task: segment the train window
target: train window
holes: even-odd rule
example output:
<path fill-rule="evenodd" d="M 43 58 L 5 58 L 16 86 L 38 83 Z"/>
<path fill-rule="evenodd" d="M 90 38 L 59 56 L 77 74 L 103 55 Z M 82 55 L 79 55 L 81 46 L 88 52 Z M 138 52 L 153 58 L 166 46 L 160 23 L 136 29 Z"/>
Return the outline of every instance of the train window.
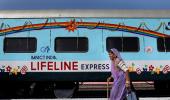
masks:
<path fill-rule="evenodd" d="M 55 40 L 55 51 L 58 52 L 87 52 L 88 50 L 88 39 L 85 37 L 57 37 Z"/>
<path fill-rule="evenodd" d="M 139 42 L 139 38 L 135 37 L 108 37 L 106 40 L 106 48 L 108 52 L 111 48 L 115 48 L 119 50 L 117 51 L 124 52 L 138 52 L 140 49 Z"/>
<path fill-rule="evenodd" d="M 159 52 L 170 52 L 170 38 L 158 38 L 157 41 L 157 48 Z"/>
<path fill-rule="evenodd" d="M 20 38 L 16 37 L 6 37 L 4 40 L 4 52 L 7 53 L 32 53 L 36 51 L 37 46 L 37 42 L 36 38 L 28 37 L 18 37 Z"/>

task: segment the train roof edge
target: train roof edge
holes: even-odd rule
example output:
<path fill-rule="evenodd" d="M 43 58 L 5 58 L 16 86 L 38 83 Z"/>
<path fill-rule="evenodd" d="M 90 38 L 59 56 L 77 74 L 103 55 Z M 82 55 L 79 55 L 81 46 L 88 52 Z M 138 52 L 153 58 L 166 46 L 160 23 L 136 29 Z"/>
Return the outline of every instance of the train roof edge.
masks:
<path fill-rule="evenodd" d="M 101 17 L 107 17 L 124 18 L 157 18 L 169 18 L 170 16 L 170 10 L 123 10 L 99 9 L 61 9 L 57 10 L 0 10 L 0 18 L 38 18 L 61 17 Z"/>

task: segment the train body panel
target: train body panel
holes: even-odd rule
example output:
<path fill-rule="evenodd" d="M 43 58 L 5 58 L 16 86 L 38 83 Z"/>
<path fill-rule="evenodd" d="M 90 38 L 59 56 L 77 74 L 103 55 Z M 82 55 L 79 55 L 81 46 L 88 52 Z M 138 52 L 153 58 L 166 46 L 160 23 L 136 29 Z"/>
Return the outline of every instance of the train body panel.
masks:
<path fill-rule="evenodd" d="M 170 63 L 170 53 L 169 38 L 170 32 L 168 24 L 169 24 L 170 18 L 155 17 L 151 18 L 145 17 L 125 17 L 121 18 L 117 17 L 107 17 L 58 17 L 24 18 L 0 18 L 0 25 L 0 69 L 2 76 L 1 80 L 16 79 L 24 77 L 23 80 L 29 77 L 30 78 L 26 80 L 48 80 L 67 81 L 65 80 L 73 81 L 102 81 L 106 79 L 110 74 L 110 62 L 107 51 L 108 50 L 113 47 L 117 48 L 120 52 L 128 67 L 130 72 L 131 72 L 135 75 L 135 79 L 140 80 L 141 74 L 146 73 L 151 76 L 156 76 L 160 77 L 168 76 L 164 79 L 169 79 Z M 156 79 L 152 77 L 147 80 L 153 80 Z"/>

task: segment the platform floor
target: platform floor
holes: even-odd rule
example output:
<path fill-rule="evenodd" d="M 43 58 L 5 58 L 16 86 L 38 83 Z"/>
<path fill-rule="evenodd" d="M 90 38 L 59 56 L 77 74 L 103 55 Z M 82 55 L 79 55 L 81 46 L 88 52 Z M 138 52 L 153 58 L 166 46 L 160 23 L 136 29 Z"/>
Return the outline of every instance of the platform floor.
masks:
<path fill-rule="evenodd" d="M 63 98 L 65 99 L 40 99 L 43 100 L 108 100 L 108 98 L 75 98 L 67 99 Z M 144 98 L 139 98 L 139 100 L 170 100 L 170 97 L 146 97 Z M 36 99 L 18 99 L 21 100 L 38 100 Z M 9 99 L 12 100 L 19 100 L 17 99 Z"/>

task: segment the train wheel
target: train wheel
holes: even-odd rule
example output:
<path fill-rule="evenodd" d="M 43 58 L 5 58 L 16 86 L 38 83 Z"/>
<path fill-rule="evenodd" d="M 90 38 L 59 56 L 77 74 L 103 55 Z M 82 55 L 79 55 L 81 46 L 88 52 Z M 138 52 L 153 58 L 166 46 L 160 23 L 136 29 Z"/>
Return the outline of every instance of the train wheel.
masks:
<path fill-rule="evenodd" d="M 59 82 L 58 84 L 58 81 L 55 85 L 54 92 L 55 97 L 58 98 L 72 98 L 78 90 L 79 86 L 78 81 L 77 83 L 73 82 Z"/>
<path fill-rule="evenodd" d="M 9 98 L 7 99 L 12 98 L 26 98 L 30 97 L 29 90 L 30 90 L 30 86 L 32 82 L 27 82 L 13 81 L 4 81 L 3 83 L 3 80 L 0 84 L 0 99 L 5 98 Z"/>
<path fill-rule="evenodd" d="M 33 96 L 33 98 L 54 98 L 53 90 L 54 88 L 54 84 L 53 86 L 54 82 L 36 82 L 34 86 L 34 88 L 32 92 Z"/>
<path fill-rule="evenodd" d="M 14 91 L 17 97 L 20 98 L 30 98 L 32 95 L 34 89 L 33 85 L 35 84 L 32 82 L 20 82 L 15 85 L 16 86 L 15 91 Z"/>

